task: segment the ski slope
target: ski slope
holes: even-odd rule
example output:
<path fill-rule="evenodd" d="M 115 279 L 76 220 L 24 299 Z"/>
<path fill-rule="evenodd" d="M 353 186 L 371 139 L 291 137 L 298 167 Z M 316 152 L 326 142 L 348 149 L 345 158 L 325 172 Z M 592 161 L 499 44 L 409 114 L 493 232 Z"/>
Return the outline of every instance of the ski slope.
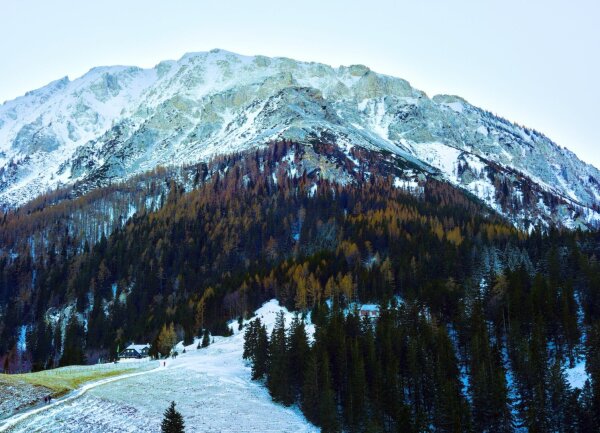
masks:
<path fill-rule="evenodd" d="M 184 418 L 187 432 L 318 432 L 319 430 L 305 419 L 298 408 L 289 408 L 273 403 L 266 389 L 261 384 L 250 380 L 250 369 L 242 360 L 243 344 L 243 333 L 236 331 L 236 335 L 229 337 L 215 337 L 215 342 L 205 349 L 196 349 L 196 344 L 186 347 L 186 353 L 166 361 L 166 365 L 150 371 L 112 379 L 104 383 L 96 384 L 64 401 L 57 402 L 50 407 L 38 409 L 35 413 L 18 415 L 23 418 L 0 429 L 9 432 L 79 432 L 159 432 L 163 412 L 171 401 L 175 401 Z M 271 301 L 256 312 L 268 326 L 272 327 L 277 312 L 283 310 L 276 301 Z M 292 315 L 286 312 L 287 324 Z"/>

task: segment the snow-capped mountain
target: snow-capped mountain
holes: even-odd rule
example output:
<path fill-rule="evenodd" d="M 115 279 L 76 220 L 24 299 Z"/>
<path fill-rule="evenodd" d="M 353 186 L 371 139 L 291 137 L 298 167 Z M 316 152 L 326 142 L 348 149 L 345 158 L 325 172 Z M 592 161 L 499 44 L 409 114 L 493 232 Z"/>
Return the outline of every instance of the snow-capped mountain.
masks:
<path fill-rule="evenodd" d="M 474 194 L 495 210 L 525 227 L 538 222 L 555 223 L 569 227 L 597 225 L 600 220 L 600 172 L 538 132 L 510 123 L 455 96 L 439 95 L 430 98 L 404 80 L 376 73 L 361 65 L 335 68 L 322 64 L 301 62 L 285 58 L 247 57 L 220 50 L 204 53 L 187 54 L 177 61 L 165 61 L 150 69 L 120 66 L 95 68 L 74 81 L 64 78 L 0 106 L 0 206 L 9 207 L 18 206 L 51 188 L 76 183 L 90 187 L 124 179 L 157 166 L 185 164 L 208 159 L 218 154 L 241 151 L 276 140 L 290 140 L 308 144 L 318 140 L 336 144 L 347 152 L 355 146 L 394 154 L 425 174 L 442 178 Z"/>

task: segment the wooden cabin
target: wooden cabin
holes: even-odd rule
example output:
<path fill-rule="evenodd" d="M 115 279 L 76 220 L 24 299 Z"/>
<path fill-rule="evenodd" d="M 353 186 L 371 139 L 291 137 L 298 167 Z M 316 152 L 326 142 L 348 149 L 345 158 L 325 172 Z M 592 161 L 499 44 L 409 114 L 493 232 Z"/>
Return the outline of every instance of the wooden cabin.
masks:
<path fill-rule="evenodd" d="M 140 359 L 149 356 L 149 352 L 150 346 L 149 344 L 132 344 L 119 353 L 119 359 L 128 359 L 126 358 Z"/>

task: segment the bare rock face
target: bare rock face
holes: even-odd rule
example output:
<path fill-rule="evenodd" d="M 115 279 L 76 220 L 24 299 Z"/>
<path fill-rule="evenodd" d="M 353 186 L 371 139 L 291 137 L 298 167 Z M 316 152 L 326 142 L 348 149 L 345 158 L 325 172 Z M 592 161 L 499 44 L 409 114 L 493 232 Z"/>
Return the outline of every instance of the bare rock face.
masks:
<path fill-rule="evenodd" d="M 516 224 L 526 228 L 538 223 L 575 227 L 588 227 L 599 223 L 600 172 L 539 133 L 511 123 L 474 106 L 457 96 L 439 95 L 429 98 L 404 80 L 376 73 L 362 65 L 334 68 L 321 64 L 299 62 L 288 58 L 248 57 L 220 50 L 188 54 L 176 61 L 165 61 L 150 69 L 120 66 L 95 68 L 74 81 L 64 78 L 0 106 L 0 205 L 5 208 L 15 207 L 52 188 L 93 179 L 96 185 L 127 178 L 160 165 L 179 165 L 209 159 L 214 156 L 264 145 L 273 140 L 286 139 L 308 144 L 317 137 L 323 137 L 344 149 L 355 146 L 392 153 L 420 167 L 428 175 L 439 177 L 471 192 L 495 210 L 513 219 Z"/>

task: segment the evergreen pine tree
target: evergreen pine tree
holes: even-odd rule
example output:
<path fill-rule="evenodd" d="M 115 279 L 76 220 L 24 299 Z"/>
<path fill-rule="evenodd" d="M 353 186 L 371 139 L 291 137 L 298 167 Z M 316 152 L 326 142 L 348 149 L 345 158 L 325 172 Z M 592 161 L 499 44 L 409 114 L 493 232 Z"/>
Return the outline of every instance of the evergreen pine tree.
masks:
<path fill-rule="evenodd" d="M 170 406 L 168 408 L 164 413 L 164 417 L 161 426 L 161 433 L 183 433 L 185 427 L 183 418 L 181 414 L 177 411 L 175 406 L 175 402 L 171 402 Z"/>
<path fill-rule="evenodd" d="M 243 359 L 253 360 L 255 353 L 257 344 L 258 330 L 260 323 L 260 319 L 258 318 L 249 323 L 244 334 Z"/>
<path fill-rule="evenodd" d="M 323 433 L 334 433 L 340 431 L 337 413 L 337 409 L 335 397 L 332 387 L 331 373 L 327 354 L 323 352 L 321 362 L 319 366 L 320 376 L 319 418 L 321 427 Z"/>
<path fill-rule="evenodd" d="M 205 348 L 209 346 L 210 344 L 210 333 L 207 327 L 204 331 L 203 336 L 202 343 L 202 347 Z"/>
<path fill-rule="evenodd" d="M 301 403 L 301 407 L 303 412 L 308 420 L 317 425 L 320 425 L 319 390 L 319 373 L 318 364 L 316 358 L 315 350 L 311 349 L 308 354 L 306 361 L 306 366 L 304 370 Z"/>
<path fill-rule="evenodd" d="M 472 401 L 473 426 L 476 431 L 512 432 L 512 425 L 505 374 L 501 359 L 500 352 L 497 348 L 491 348 L 486 324 L 484 320 L 482 307 L 480 302 L 476 302 L 471 315 L 470 336 L 470 378 Z"/>
<path fill-rule="evenodd" d="M 597 432 L 600 426 L 597 423 L 597 414 L 594 407 L 593 394 L 591 385 L 589 380 L 587 380 L 579 395 L 578 406 L 580 410 L 577 419 L 577 423 L 578 431 L 582 433 L 588 433 Z"/>
<path fill-rule="evenodd" d="M 349 364 L 350 370 L 348 381 L 348 397 L 345 404 L 346 418 L 351 425 L 357 428 L 364 422 L 366 417 L 365 408 L 366 380 L 365 376 L 364 361 L 363 357 L 360 351 L 358 341 L 354 341 L 350 346 L 350 360 Z"/>
<path fill-rule="evenodd" d="M 269 345 L 266 327 L 261 323 L 260 319 L 256 319 L 251 322 L 245 334 L 244 351 L 243 355 L 244 359 L 249 359 L 251 363 L 252 375 L 252 380 L 257 380 L 266 376 L 269 353 Z"/>
<path fill-rule="evenodd" d="M 262 378 L 267 374 L 267 370 L 269 359 L 269 344 L 267 331 L 266 326 L 263 324 L 258 327 L 257 332 L 256 347 L 254 357 L 254 367 L 252 371 L 252 375 L 254 379 Z"/>
<path fill-rule="evenodd" d="M 548 396 L 547 389 L 548 378 L 547 341 L 544 334 L 544 327 L 536 320 L 533 325 L 532 335 L 529 345 L 527 355 L 527 363 L 525 369 L 522 373 L 524 376 L 524 409 L 527 426 L 531 433 L 535 433 L 548 431 L 547 425 L 549 416 L 547 412 L 548 406 L 547 400 Z"/>
<path fill-rule="evenodd" d="M 372 323 L 366 316 L 361 323 L 361 332 L 363 336 L 363 347 L 366 387 L 368 398 L 370 402 L 370 408 L 373 413 L 372 420 L 372 424 L 376 424 L 380 411 L 380 407 L 382 383 L 382 379 L 380 363 L 376 351 L 376 346 Z"/>
<path fill-rule="evenodd" d="M 549 369 L 547 389 L 548 393 L 547 404 L 548 402 L 548 419 L 547 421 L 549 430 L 559 432 L 575 431 L 573 426 L 569 424 L 569 416 L 568 411 L 573 409 L 569 405 L 571 398 L 572 391 L 567 381 L 564 369 L 561 365 L 560 359 L 555 359 Z"/>
<path fill-rule="evenodd" d="M 35 371 L 42 370 L 48 367 L 52 350 L 52 331 L 50 325 L 44 321 L 33 328 L 33 330 L 28 335 L 28 345 L 31 349 L 32 361 L 32 370 Z"/>
<path fill-rule="evenodd" d="M 267 385 L 273 399 L 278 402 L 288 405 L 292 403 L 292 399 L 289 376 L 290 376 L 288 343 L 286 334 L 284 313 L 280 312 L 277 316 L 269 344 L 269 358 L 267 380 Z"/>
<path fill-rule="evenodd" d="M 60 360 L 60 366 L 77 365 L 85 364 L 85 357 L 84 353 L 85 343 L 85 332 L 76 315 L 73 315 L 68 322 L 65 333 L 64 347 L 62 356 Z"/>
<path fill-rule="evenodd" d="M 444 327 L 440 327 L 436 332 L 435 351 L 434 356 L 436 360 L 434 377 L 435 383 L 435 392 L 434 423 L 437 431 L 444 432 L 461 432 L 470 430 L 470 417 L 468 411 L 468 407 L 461 391 L 458 378 L 459 372 L 456 358 L 453 346 Z"/>
<path fill-rule="evenodd" d="M 304 380 L 304 372 L 306 365 L 309 348 L 308 339 L 303 321 L 296 316 L 292 321 L 289 333 L 289 366 L 290 386 L 294 397 L 300 393 Z"/>
<path fill-rule="evenodd" d="M 600 429 L 600 320 L 599 320 L 589 328 L 586 344 L 587 352 L 586 370 L 589 374 L 590 390 L 591 397 L 590 400 L 590 408 L 593 414 L 593 421 L 595 428 Z"/>

